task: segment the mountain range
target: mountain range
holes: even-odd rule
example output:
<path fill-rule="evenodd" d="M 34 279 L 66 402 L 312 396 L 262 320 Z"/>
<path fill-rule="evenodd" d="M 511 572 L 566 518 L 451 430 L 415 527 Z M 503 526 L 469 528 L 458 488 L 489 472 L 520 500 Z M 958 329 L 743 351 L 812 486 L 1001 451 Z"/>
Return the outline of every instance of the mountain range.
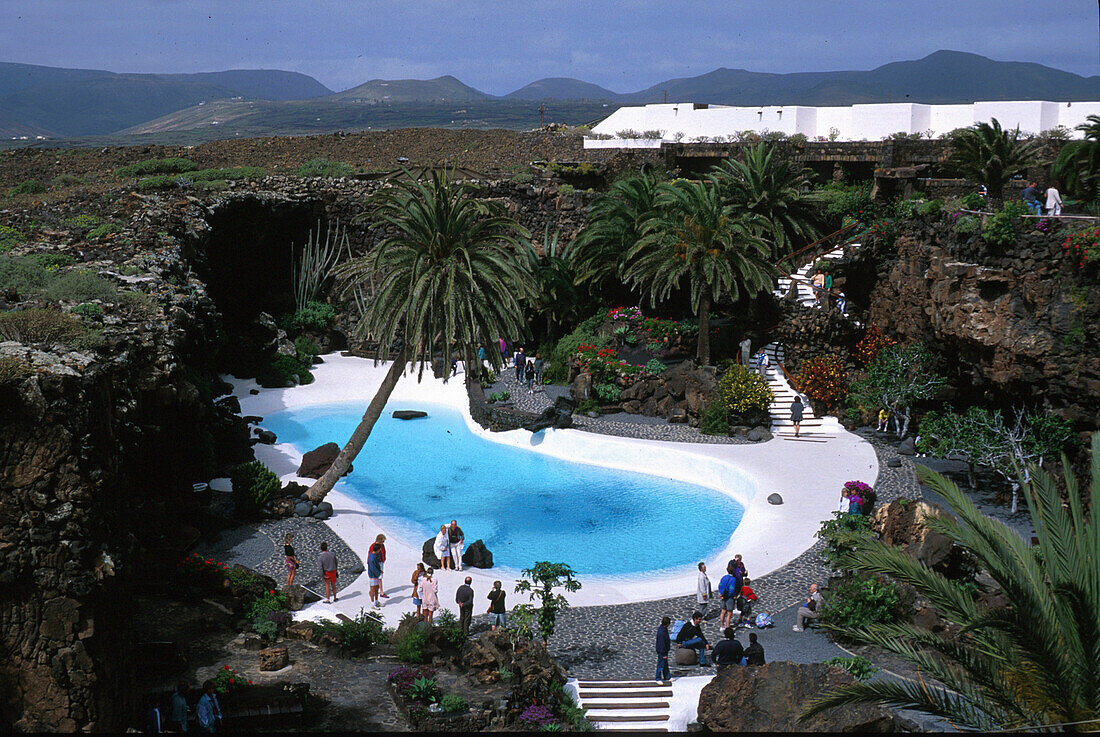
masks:
<path fill-rule="evenodd" d="M 1085 77 L 1035 63 L 1001 62 L 965 52 L 939 51 L 921 59 L 889 63 L 871 70 L 772 74 L 723 67 L 698 76 L 670 79 L 638 92 L 617 93 L 586 81 L 568 78 L 543 78 L 501 97 L 482 92 L 449 75 L 426 80 L 373 80 L 336 93 L 306 74 L 276 70 L 237 70 L 191 74 L 123 74 L 100 70 L 68 69 L 0 62 L 0 136 L 6 138 L 26 136 L 69 137 L 187 130 L 186 126 L 232 123 L 247 118 L 249 135 L 264 135 L 266 118 L 271 120 L 267 132 L 323 127 L 325 120 L 384 120 L 387 127 L 423 124 L 416 121 L 458 118 L 467 111 L 441 108 L 476 102 L 481 120 L 495 119 L 484 111 L 522 109 L 526 103 L 549 101 L 577 103 L 568 108 L 589 115 L 603 104 L 639 104 L 667 101 L 744 105 L 843 105 L 874 102 L 968 103 L 978 100 L 1100 100 L 1100 76 Z M 221 105 L 202 110 L 209 102 L 246 99 L 255 105 Z M 223 115 L 231 109 L 230 120 L 218 120 L 214 110 Z M 403 105 L 417 113 L 402 116 Z M 432 106 L 439 108 L 434 115 L 423 115 Z"/>

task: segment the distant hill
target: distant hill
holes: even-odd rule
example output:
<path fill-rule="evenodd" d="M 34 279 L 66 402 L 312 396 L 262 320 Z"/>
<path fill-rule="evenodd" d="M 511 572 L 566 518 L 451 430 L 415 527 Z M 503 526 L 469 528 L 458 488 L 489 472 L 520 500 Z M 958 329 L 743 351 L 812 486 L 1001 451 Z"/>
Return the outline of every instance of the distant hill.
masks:
<path fill-rule="evenodd" d="M 544 78 L 531 83 L 511 93 L 504 95 L 504 99 L 549 100 L 571 100 L 575 99 L 602 100 L 616 100 L 622 96 L 597 85 L 570 78 Z"/>
<path fill-rule="evenodd" d="M 313 99 L 332 94 L 331 90 L 310 76 L 296 72 L 277 70 L 230 70 L 219 72 L 151 75 L 166 81 L 182 81 L 204 83 L 227 88 L 244 98 L 279 101 Z"/>
<path fill-rule="evenodd" d="M 350 89 L 331 95 L 329 100 L 341 102 L 389 103 L 424 102 L 453 102 L 492 99 L 492 96 L 472 88 L 449 74 L 429 80 L 389 80 L 375 79 Z"/>

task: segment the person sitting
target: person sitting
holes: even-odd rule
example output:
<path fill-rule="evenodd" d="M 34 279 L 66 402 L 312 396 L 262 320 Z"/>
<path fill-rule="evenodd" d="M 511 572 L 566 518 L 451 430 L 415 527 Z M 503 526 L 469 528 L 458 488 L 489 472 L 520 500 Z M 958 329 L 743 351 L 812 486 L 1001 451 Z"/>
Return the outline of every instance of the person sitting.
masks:
<path fill-rule="evenodd" d="M 706 654 L 708 645 L 701 629 L 702 613 L 695 611 L 692 615 L 691 621 L 683 625 L 676 637 L 677 646 L 692 649 L 697 651 L 699 666 L 707 666 Z"/>
<path fill-rule="evenodd" d="M 749 645 L 744 650 L 744 656 L 746 660 L 746 665 L 750 666 L 765 665 L 765 656 L 763 647 L 757 642 L 757 633 L 749 633 L 748 637 L 749 641 Z"/>
<path fill-rule="evenodd" d="M 818 591 L 818 584 L 811 584 L 810 589 L 810 594 L 806 601 L 798 609 L 796 615 L 796 623 L 792 629 L 796 632 L 802 632 L 809 621 L 817 619 L 820 615 L 820 611 L 824 602 L 823 598 Z"/>
<path fill-rule="evenodd" d="M 727 627 L 723 633 L 725 638 L 714 646 L 712 653 L 714 662 L 719 670 L 732 665 L 737 665 L 741 664 L 743 653 L 743 647 L 740 642 L 736 639 L 736 630 L 732 627 Z"/>

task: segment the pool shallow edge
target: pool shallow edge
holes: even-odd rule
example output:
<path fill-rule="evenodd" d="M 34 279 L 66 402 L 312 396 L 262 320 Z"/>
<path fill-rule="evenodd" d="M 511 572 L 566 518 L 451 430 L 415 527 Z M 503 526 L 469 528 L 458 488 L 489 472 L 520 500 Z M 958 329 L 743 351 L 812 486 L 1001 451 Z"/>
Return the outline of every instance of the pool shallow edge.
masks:
<path fill-rule="evenodd" d="M 394 408 L 403 401 L 443 404 L 461 412 L 471 432 L 489 440 L 575 462 L 646 473 L 704 486 L 729 495 L 745 507 L 742 521 L 722 551 L 707 561 L 715 584 L 726 559 L 741 552 L 753 576 L 763 575 L 792 560 L 815 542 L 814 533 L 834 509 L 842 483 L 851 479 L 876 480 L 878 467 L 872 446 L 837 426 L 836 438 L 827 443 L 807 445 L 778 439 L 755 445 L 719 445 L 640 440 L 599 435 L 578 430 L 549 429 L 535 434 L 520 430 L 494 434 L 472 420 L 461 374 L 447 384 L 427 374 L 419 384 L 414 375 L 406 375 L 397 385 L 388 405 Z M 323 404 L 362 401 L 364 406 L 373 396 L 388 366 L 367 360 L 330 354 L 314 371 L 314 384 L 286 389 L 261 389 L 253 396 L 254 381 L 229 378 L 244 414 L 261 415 Z M 337 512 L 328 525 L 365 559 L 367 548 L 379 531 L 387 535 L 388 552 L 386 586 L 391 595 L 383 612 L 388 623 L 395 624 L 401 612 L 411 611 L 409 575 L 420 557 L 420 541 L 401 539 L 337 486 L 328 497 Z M 694 591 L 697 574 L 694 564 L 661 577 L 581 575 L 582 589 L 568 597 L 574 606 L 624 603 L 665 598 Z M 302 454 L 288 444 L 256 445 L 256 455 L 285 481 L 313 482 L 295 475 Z M 337 606 L 314 605 L 306 613 L 308 617 L 329 616 L 338 611 L 354 616 L 367 603 L 364 578 L 347 589 Z M 514 579 L 519 571 L 496 567 L 487 571 L 468 570 L 478 596 L 484 596 L 493 581 Z M 462 581 L 458 573 L 440 573 L 440 601 L 446 608 L 453 600 L 453 592 Z M 691 533 L 690 516 L 662 528 Z M 769 505 L 766 497 L 774 491 L 783 495 L 784 505 Z"/>

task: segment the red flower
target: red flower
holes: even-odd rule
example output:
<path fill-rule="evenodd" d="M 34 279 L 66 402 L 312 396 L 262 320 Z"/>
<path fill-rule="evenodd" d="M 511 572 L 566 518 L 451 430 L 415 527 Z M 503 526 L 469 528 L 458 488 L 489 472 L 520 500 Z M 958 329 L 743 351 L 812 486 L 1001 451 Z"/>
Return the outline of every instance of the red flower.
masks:
<path fill-rule="evenodd" d="M 222 667 L 225 670 L 229 670 L 229 666 L 227 665 L 226 665 Z"/>

